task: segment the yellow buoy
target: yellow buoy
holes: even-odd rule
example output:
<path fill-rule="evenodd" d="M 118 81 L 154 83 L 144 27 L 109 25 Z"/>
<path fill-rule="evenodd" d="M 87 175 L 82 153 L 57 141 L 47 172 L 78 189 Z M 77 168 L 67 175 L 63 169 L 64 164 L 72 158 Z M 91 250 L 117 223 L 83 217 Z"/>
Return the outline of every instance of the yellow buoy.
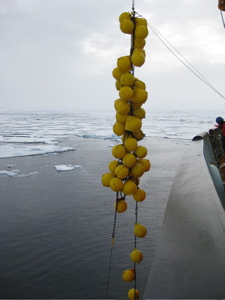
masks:
<path fill-rule="evenodd" d="M 140 178 L 144 173 L 145 171 L 144 165 L 143 167 L 141 164 L 137 163 L 131 168 L 130 173 L 130 175 L 136 177 Z"/>
<path fill-rule="evenodd" d="M 138 49 L 135 49 L 131 57 L 131 61 L 134 66 L 141 67 L 145 62 L 145 57 L 142 52 L 138 51 Z"/>
<path fill-rule="evenodd" d="M 124 101 L 119 98 L 120 99 L 115 100 L 114 105 L 116 111 L 122 114 L 123 114 L 127 115 L 130 111 L 130 104 L 128 102 Z"/>
<path fill-rule="evenodd" d="M 115 145 L 112 149 L 112 154 L 115 158 L 119 159 L 123 157 L 126 153 L 126 151 L 125 147 L 121 144 L 117 145 Z"/>
<path fill-rule="evenodd" d="M 134 85 L 134 87 L 140 88 L 141 89 L 146 90 L 146 86 L 144 82 L 140 80 L 136 79 L 138 80 L 135 80 Z"/>
<path fill-rule="evenodd" d="M 117 122 L 124 124 L 125 124 L 127 116 L 127 115 L 122 114 L 118 112 L 116 114 L 116 118 Z"/>
<path fill-rule="evenodd" d="M 118 90 L 119 91 L 121 87 L 121 85 L 119 80 L 116 80 L 115 84 L 116 90 Z"/>
<path fill-rule="evenodd" d="M 148 30 L 147 26 L 144 25 L 140 25 L 136 27 L 135 32 L 135 37 L 139 39 L 145 39 L 148 35 Z"/>
<path fill-rule="evenodd" d="M 131 70 L 131 61 L 130 56 L 123 56 L 117 59 L 117 66 L 122 73 L 123 73 L 127 72 Z"/>
<path fill-rule="evenodd" d="M 142 25 L 147 26 L 147 20 L 143 18 L 137 18 L 136 16 L 135 20 L 136 26 L 138 26 Z"/>
<path fill-rule="evenodd" d="M 131 111 L 133 109 L 137 109 L 141 107 L 143 104 L 144 103 L 139 103 L 131 102 Z"/>
<path fill-rule="evenodd" d="M 113 69 L 112 73 L 113 77 L 117 80 L 121 80 L 120 79 L 123 74 L 118 67 L 117 67 Z"/>
<path fill-rule="evenodd" d="M 134 29 L 134 22 L 133 24 L 132 20 L 128 19 L 124 19 L 120 24 L 120 29 L 123 33 L 128 34 L 132 34 L 132 33 Z"/>
<path fill-rule="evenodd" d="M 137 149 L 138 143 L 136 139 L 132 138 L 127 138 L 124 143 L 124 145 L 127 151 L 135 151 Z"/>
<path fill-rule="evenodd" d="M 145 90 L 138 88 L 134 88 L 133 93 L 133 95 L 132 102 L 139 103 L 145 103 L 148 97 L 148 92 Z"/>
<path fill-rule="evenodd" d="M 135 38 L 134 41 L 134 47 L 138 49 L 143 49 L 145 47 L 146 41 L 145 39 L 139 39 Z"/>
<path fill-rule="evenodd" d="M 143 146 L 138 146 L 136 150 L 135 151 L 135 155 L 139 158 L 144 158 L 147 154 L 147 148 Z"/>
<path fill-rule="evenodd" d="M 114 178 L 114 174 L 112 173 L 106 173 L 102 175 L 102 185 L 106 187 L 110 187 L 110 181 Z"/>
<path fill-rule="evenodd" d="M 145 118 L 146 112 L 143 108 L 139 107 L 141 108 L 135 109 L 133 111 L 133 116 L 137 117 L 141 119 Z"/>
<path fill-rule="evenodd" d="M 122 277 L 125 282 L 129 282 L 133 281 L 136 277 L 135 274 L 135 270 L 133 269 L 128 269 L 130 270 L 125 270 L 122 275 Z"/>
<path fill-rule="evenodd" d="M 127 209 L 127 202 L 126 204 L 125 200 L 121 200 L 117 201 L 114 205 L 115 210 L 116 209 L 118 213 L 122 213 L 126 211 Z"/>
<path fill-rule="evenodd" d="M 134 194 L 133 195 L 134 200 L 138 202 L 141 202 L 145 200 L 146 196 L 146 192 L 142 189 L 138 188 Z"/>
<path fill-rule="evenodd" d="M 115 170 L 115 175 L 117 178 L 124 179 L 128 176 L 129 172 L 129 171 L 128 167 L 127 167 L 123 165 L 119 165 Z"/>
<path fill-rule="evenodd" d="M 121 123 L 117 122 L 115 122 L 115 124 L 113 126 L 113 132 L 118 136 L 120 136 L 124 134 L 125 132 L 125 125 Z"/>
<path fill-rule="evenodd" d="M 135 263 L 140 263 L 143 259 L 143 253 L 139 250 L 136 249 L 132 251 L 130 255 L 131 260 Z"/>
<path fill-rule="evenodd" d="M 137 185 L 132 181 L 128 179 L 124 184 L 123 187 L 122 192 L 127 195 L 131 195 L 134 194 L 137 189 Z"/>
<path fill-rule="evenodd" d="M 136 156 L 135 158 L 134 154 L 130 153 L 126 153 L 123 158 L 122 161 L 122 162 L 126 167 L 130 168 L 135 165 L 136 161 Z"/>
<path fill-rule="evenodd" d="M 135 132 L 141 129 L 142 123 L 141 119 L 131 116 L 128 116 L 125 124 L 125 130 L 133 132 Z"/>
<path fill-rule="evenodd" d="M 130 87 L 134 84 L 135 78 L 131 73 L 127 72 L 121 76 L 120 79 L 120 84 L 123 86 L 128 86 Z"/>
<path fill-rule="evenodd" d="M 139 298 L 140 296 L 140 294 L 138 290 L 133 288 L 129 290 L 128 293 L 128 298 L 131 300 L 135 300 Z"/>
<path fill-rule="evenodd" d="M 116 167 L 120 164 L 119 163 L 118 160 L 114 160 L 112 161 L 108 164 L 108 168 L 112 173 L 115 172 Z"/>
<path fill-rule="evenodd" d="M 118 192 L 122 190 L 123 188 L 123 183 L 121 179 L 117 178 L 112 178 L 114 179 L 111 179 L 110 183 L 110 187 L 114 192 Z"/>
<path fill-rule="evenodd" d="M 122 86 L 120 90 L 119 91 L 119 95 L 121 99 L 125 101 L 129 101 L 133 96 L 133 89 L 131 87 L 125 86 L 123 88 Z"/>
<path fill-rule="evenodd" d="M 147 232 L 147 231 L 146 227 L 140 224 L 136 223 L 134 227 L 134 232 L 135 236 L 142 238 L 144 238 L 146 236 Z"/>
<path fill-rule="evenodd" d="M 140 179 L 136 177 L 130 176 L 129 179 L 130 180 L 132 181 L 138 186 L 140 182 Z"/>
<path fill-rule="evenodd" d="M 133 132 L 133 136 L 139 141 L 143 139 L 145 136 L 145 135 L 142 130 L 140 130 L 136 132 Z"/>
<path fill-rule="evenodd" d="M 131 19 L 131 14 L 128 12 L 124 12 L 122 13 L 121 13 L 119 17 L 119 21 L 120 23 L 125 19 Z"/>
<path fill-rule="evenodd" d="M 138 161 L 137 162 L 144 166 L 145 170 L 145 172 L 149 171 L 151 167 L 151 164 L 149 160 L 147 159 L 138 159 Z"/>

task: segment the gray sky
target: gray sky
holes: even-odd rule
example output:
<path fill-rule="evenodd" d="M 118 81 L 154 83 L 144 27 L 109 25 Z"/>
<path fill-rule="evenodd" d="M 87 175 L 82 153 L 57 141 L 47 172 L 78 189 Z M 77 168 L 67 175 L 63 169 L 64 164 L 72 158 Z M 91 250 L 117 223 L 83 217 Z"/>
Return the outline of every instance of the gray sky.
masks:
<path fill-rule="evenodd" d="M 132 0 L 0 0 L 0 109 L 37 110 L 114 111 L 113 104 L 118 95 L 112 73 L 117 61 L 120 56 L 129 55 L 130 45 L 130 35 L 125 34 L 120 31 L 118 18 L 123 11 L 132 11 Z M 220 13 L 217 7 L 218 0 L 135 0 L 135 11 L 144 17 L 153 26 L 219 91 L 225 97 L 225 34 Z M 207 86 L 188 70 L 161 42 L 149 28 L 149 34 L 146 40 L 146 63 L 140 68 L 135 68 L 135 76 L 146 83 L 149 96 L 143 108 L 147 109 L 187 109 L 195 107 L 199 109 L 211 109 L 220 107 L 225 113 L 225 100 Z"/>

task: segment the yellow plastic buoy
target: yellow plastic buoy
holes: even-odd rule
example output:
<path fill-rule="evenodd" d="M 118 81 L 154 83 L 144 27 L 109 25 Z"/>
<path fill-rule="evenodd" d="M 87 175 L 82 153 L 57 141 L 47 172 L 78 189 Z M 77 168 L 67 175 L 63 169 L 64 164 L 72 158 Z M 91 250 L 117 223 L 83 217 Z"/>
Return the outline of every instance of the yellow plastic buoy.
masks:
<path fill-rule="evenodd" d="M 148 35 L 148 30 L 147 26 L 144 25 L 140 25 L 136 27 L 135 32 L 135 37 L 139 39 L 145 39 Z"/>
<path fill-rule="evenodd" d="M 138 202 L 141 202 L 145 200 L 146 196 L 146 192 L 142 189 L 138 188 L 134 194 L 133 195 L 134 200 Z"/>
<path fill-rule="evenodd" d="M 133 288 L 129 290 L 128 293 L 128 298 L 131 300 L 135 300 L 139 298 L 140 296 L 140 294 L 138 290 Z"/>
<path fill-rule="evenodd" d="M 135 49 L 131 57 L 131 61 L 134 66 L 141 67 L 145 62 L 145 57 L 142 52 L 138 51 L 138 49 Z"/>
<path fill-rule="evenodd" d="M 149 171 L 151 167 L 151 164 L 149 160 L 147 159 L 138 159 L 138 161 L 137 162 L 144 166 L 145 170 L 145 172 Z"/>
<path fill-rule="evenodd" d="M 120 23 L 125 19 L 131 19 L 131 14 L 128 12 L 124 12 L 122 13 L 121 13 L 119 17 L 119 21 Z"/>
<path fill-rule="evenodd" d="M 117 59 L 117 66 L 122 73 L 123 73 L 127 72 L 131 70 L 131 61 L 130 56 L 123 56 Z"/>
<path fill-rule="evenodd" d="M 129 180 L 133 181 L 137 186 L 139 185 L 140 181 L 140 179 L 136 177 L 130 176 L 129 175 Z"/>
<path fill-rule="evenodd" d="M 127 86 L 123 86 L 125 87 L 121 87 L 121 89 L 119 91 L 119 95 L 121 99 L 125 101 L 129 101 L 133 96 L 133 92 L 134 93 L 132 88 Z"/>
<path fill-rule="evenodd" d="M 135 18 L 136 26 L 142 25 L 147 26 L 147 20 L 143 18 L 136 18 L 138 17 Z"/>
<path fill-rule="evenodd" d="M 130 255 L 131 260 L 135 263 L 140 263 L 143 259 L 143 253 L 139 250 L 136 249 L 132 251 Z"/>
<path fill-rule="evenodd" d="M 146 236 L 147 232 L 147 231 L 146 227 L 140 224 L 136 223 L 134 227 L 134 233 L 137 237 L 144 238 Z"/>
<path fill-rule="evenodd" d="M 113 77 L 117 80 L 121 80 L 120 79 L 123 74 L 118 67 L 117 67 L 113 69 L 112 73 Z"/>
<path fill-rule="evenodd" d="M 132 33 L 134 29 L 134 22 L 133 24 L 132 20 L 128 19 L 124 19 L 120 24 L 120 29 L 123 33 L 128 34 L 132 34 Z"/>
<path fill-rule="evenodd" d="M 134 83 L 135 79 L 134 75 L 130 74 L 132 73 L 127 72 L 121 76 L 120 79 L 120 84 L 123 86 L 127 86 L 131 87 Z"/>
<path fill-rule="evenodd" d="M 140 130 L 136 132 L 133 132 L 133 136 L 139 141 L 143 139 L 145 136 L 145 135 L 142 130 Z"/>
<path fill-rule="evenodd" d="M 124 179 L 128 176 L 129 172 L 129 171 L 128 167 L 127 167 L 123 165 L 119 165 L 115 170 L 115 175 L 117 178 Z"/>
<path fill-rule="evenodd" d="M 138 146 L 134 153 L 135 153 L 135 155 L 139 158 L 144 158 L 147 154 L 147 148 L 143 146 Z"/>
<path fill-rule="evenodd" d="M 116 90 L 118 90 L 119 91 L 121 87 L 120 81 L 118 80 L 116 80 L 115 83 Z"/>
<path fill-rule="evenodd" d="M 118 192 L 122 190 L 123 188 L 123 183 L 121 179 L 117 178 L 112 178 L 114 179 L 111 179 L 110 183 L 110 187 L 114 192 Z"/>
<path fill-rule="evenodd" d="M 135 80 L 134 85 L 134 87 L 140 88 L 141 89 L 146 90 L 146 86 L 144 82 L 140 80 L 136 79 L 138 80 Z"/>
<path fill-rule="evenodd" d="M 135 165 L 136 161 L 136 158 L 134 154 L 130 153 L 126 153 L 122 159 L 122 163 L 127 167 L 130 168 Z"/>
<path fill-rule="evenodd" d="M 115 210 L 116 209 L 118 213 L 122 213 L 126 211 L 127 209 L 127 202 L 126 204 L 125 200 L 121 200 L 117 201 L 114 205 Z"/>
<path fill-rule="evenodd" d="M 110 187 L 110 181 L 114 178 L 114 174 L 112 173 L 106 173 L 102 175 L 102 185 L 106 187 Z"/>
<path fill-rule="evenodd" d="M 137 163 L 131 168 L 130 173 L 130 175 L 136 177 L 140 178 L 144 173 L 145 171 L 144 165 L 143 167 L 141 164 Z"/>
<path fill-rule="evenodd" d="M 137 117 L 141 119 L 145 118 L 146 112 L 141 106 L 140 108 L 136 109 L 133 110 L 133 116 Z"/>
<path fill-rule="evenodd" d="M 131 116 L 128 116 L 125 124 L 125 130 L 132 131 L 130 132 L 135 132 L 141 129 L 142 123 L 141 119 Z"/>
<path fill-rule="evenodd" d="M 114 160 L 112 161 L 108 164 L 108 168 L 112 173 L 115 172 L 116 167 L 120 164 L 119 163 L 118 160 Z"/>
<path fill-rule="evenodd" d="M 119 98 L 120 99 L 115 100 L 114 103 L 115 110 L 120 113 L 123 114 L 127 115 L 130 111 L 130 104 L 128 102 L 124 101 Z"/>
<path fill-rule="evenodd" d="M 123 187 L 122 192 L 127 195 L 131 195 L 134 194 L 137 189 L 137 185 L 132 181 L 128 179 L 124 184 Z"/>
<path fill-rule="evenodd" d="M 121 144 L 117 145 L 115 145 L 112 149 L 112 154 L 115 158 L 119 159 L 123 157 L 126 153 L 126 151 L 125 147 Z"/>
<path fill-rule="evenodd" d="M 125 124 L 127 116 L 127 115 L 122 114 L 118 112 L 116 114 L 116 118 L 117 122 L 124 124 Z"/>
<path fill-rule="evenodd" d="M 139 103 L 145 103 L 148 97 L 148 92 L 145 90 L 138 88 L 134 88 L 133 93 L 133 95 L 132 102 Z"/>
<path fill-rule="evenodd" d="M 125 125 L 121 123 L 117 122 L 115 122 L 115 124 L 113 126 L 113 132 L 118 136 L 120 136 L 124 134 L 125 132 Z"/>
<path fill-rule="evenodd" d="M 128 269 L 130 270 L 125 270 L 122 275 L 122 277 L 125 282 L 129 282 L 133 281 L 136 277 L 135 274 L 135 270 L 133 269 Z"/>
<path fill-rule="evenodd" d="M 143 49 L 145 47 L 146 41 L 145 39 L 139 39 L 135 38 L 134 41 L 134 47 L 138 49 Z"/>
<path fill-rule="evenodd" d="M 124 145 L 127 151 L 135 151 L 137 149 L 138 143 L 136 139 L 132 138 L 127 138 L 124 143 Z"/>

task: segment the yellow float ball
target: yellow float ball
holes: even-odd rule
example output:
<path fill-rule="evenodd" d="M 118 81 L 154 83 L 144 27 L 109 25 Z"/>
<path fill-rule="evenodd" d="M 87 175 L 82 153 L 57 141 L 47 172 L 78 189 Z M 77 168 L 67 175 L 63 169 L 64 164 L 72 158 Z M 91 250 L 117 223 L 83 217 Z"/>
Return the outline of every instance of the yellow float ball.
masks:
<path fill-rule="evenodd" d="M 134 194 L 137 189 L 137 185 L 132 181 L 131 180 L 127 180 L 124 184 L 123 187 L 122 192 L 127 195 L 131 195 Z"/>
<path fill-rule="evenodd" d="M 127 115 L 122 114 L 117 112 L 116 114 L 116 118 L 117 122 L 124 124 L 125 124 L 127 116 Z"/>
<path fill-rule="evenodd" d="M 132 34 L 132 33 L 134 29 L 134 22 L 133 24 L 132 20 L 128 19 L 124 19 L 120 24 L 120 29 L 123 33 L 128 34 Z"/>
<path fill-rule="evenodd" d="M 143 108 L 139 107 L 141 108 L 135 109 L 133 111 L 133 116 L 134 116 L 141 119 L 145 118 L 146 112 Z"/>
<path fill-rule="evenodd" d="M 137 162 L 144 166 L 145 170 L 145 172 L 149 171 L 151 167 L 151 164 L 149 160 L 147 159 L 138 159 L 138 161 Z"/>
<path fill-rule="evenodd" d="M 138 143 L 136 139 L 132 138 L 129 138 L 125 140 L 124 145 L 127 151 L 135 151 L 137 149 Z"/>
<path fill-rule="evenodd" d="M 118 202 L 114 204 L 114 208 L 116 209 L 118 213 L 122 213 L 126 211 L 127 209 L 127 202 L 126 204 L 125 200 L 118 200 L 120 201 L 116 201 Z"/>
<path fill-rule="evenodd" d="M 130 56 L 123 56 L 117 59 L 117 66 L 122 73 L 123 73 L 127 72 L 131 70 L 131 61 Z"/>
<path fill-rule="evenodd" d="M 119 163 L 118 160 L 114 160 L 112 161 L 108 164 L 108 168 L 112 173 L 115 172 L 116 167 L 120 164 Z"/>
<path fill-rule="evenodd" d="M 128 116 L 126 120 L 125 126 L 125 130 L 133 132 L 137 131 L 141 129 L 142 123 L 141 119 L 131 116 Z"/>
<path fill-rule="evenodd" d="M 133 132 L 133 136 L 139 141 L 143 139 L 145 136 L 145 135 L 142 130 L 140 130 L 136 132 Z"/>
<path fill-rule="evenodd" d="M 129 179 L 130 180 L 132 181 L 138 186 L 140 182 L 140 179 L 136 177 L 130 176 Z"/>
<path fill-rule="evenodd" d="M 134 66 L 141 67 L 145 62 L 145 57 L 142 52 L 136 51 L 134 49 L 134 51 L 131 57 L 131 61 Z"/>
<path fill-rule="evenodd" d="M 133 269 L 128 269 L 130 270 L 125 270 L 122 275 L 122 277 L 125 282 L 129 282 L 133 281 L 136 277 L 135 274 L 135 270 Z"/>
<path fill-rule="evenodd" d="M 119 95 L 121 99 L 125 101 L 129 101 L 133 96 L 133 89 L 131 87 L 125 86 L 123 88 L 122 86 L 120 90 L 119 91 Z"/>
<path fill-rule="evenodd" d="M 121 85 L 119 80 L 116 80 L 115 84 L 116 90 L 118 90 L 119 91 L 121 87 Z"/>
<path fill-rule="evenodd" d="M 120 99 L 116 99 L 118 100 L 115 100 L 114 105 L 116 111 L 122 114 L 127 115 L 130 111 L 130 104 L 127 102 Z"/>
<path fill-rule="evenodd" d="M 128 176 L 129 172 L 129 171 L 128 167 L 127 167 L 123 165 L 119 165 L 115 170 L 115 175 L 117 178 L 124 179 Z"/>
<path fill-rule="evenodd" d="M 129 290 L 128 293 L 128 298 L 131 300 L 135 300 L 139 298 L 140 296 L 140 294 L 138 290 L 133 288 Z"/>
<path fill-rule="evenodd" d="M 123 86 L 127 86 L 131 87 L 134 83 L 135 79 L 134 75 L 130 74 L 132 73 L 127 72 L 121 76 L 120 80 L 120 84 Z"/>
<path fill-rule="evenodd" d="M 140 80 L 135 80 L 134 84 L 135 85 L 133 86 L 141 89 L 146 90 L 146 86 L 144 82 Z"/>
<path fill-rule="evenodd" d="M 113 69 L 112 73 L 113 77 L 117 80 L 121 80 L 120 79 L 123 74 L 118 67 L 117 67 Z"/>
<path fill-rule="evenodd" d="M 121 123 L 117 122 L 113 125 L 113 132 L 118 136 L 120 136 L 124 134 L 125 132 L 125 125 Z"/>
<path fill-rule="evenodd" d="M 135 158 L 134 154 L 130 153 L 126 153 L 122 160 L 122 162 L 126 167 L 130 168 L 135 165 L 136 161 L 136 156 Z"/>
<path fill-rule="evenodd" d="M 138 88 L 134 88 L 133 93 L 133 95 L 132 102 L 139 103 L 145 103 L 148 97 L 148 92 L 145 90 Z"/>
<path fill-rule="evenodd" d="M 138 146 L 134 153 L 135 153 L 136 157 L 140 158 L 144 158 L 147 154 L 147 148 L 143 146 Z"/>
<path fill-rule="evenodd" d="M 130 257 L 131 261 L 133 261 L 135 263 L 140 263 L 143 259 L 143 253 L 139 250 L 135 249 L 135 250 L 131 252 Z"/>
<path fill-rule="evenodd" d="M 135 18 L 136 27 L 137 26 L 138 26 L 142 25 L 147 26 L 147 20 L 143 18 Z"/>
<path fill-rule="evenodd" d="M 121 179 L 117 178 L 112 178 L 114 179 L 111 179 L 110 183 L 110 187 L 114 192 L 118 192 L 122 190 L 123 188 L 123 183 Z"/>
<path fill-rule="evenodd" d="M 145 39 L 136 39 L 135 37 L 134 42 L 134 47 L 138 49 L 143 49 L 145 47 L 146 41 Z"/>
<path fill-rule="evenodd" d="M 134 227 L 134 232 L 135 236 L 142 238 L 144 238 L 146 236 L 147 232 L 147 231 L 146 227 L 140 224 L 136 223 Z"/>
<path fill-rule="evenodd" d="M 138 188 L 134 194 L 133 195 L 134 200 L 138 202 L 141 202 L 145 200 L 146 196 L 146 192 L 142 189 Z"/>
<path fill-rule="evenodd" d="M 144 103 L 138 103 L 132 102 L 131 105 L 131 109 L 136 109 L 140 108 L 143 104 Z"/>
<path fill-rule="evenodd" d="M 143 25 L 140 25 L 136 27 L 135 32 L 135 38 L 141 39 L 145 39 L 148 35 L 148 30 L 147 26 Z"/>
<path fill-rule="evenodd" d="M 106 173 L 104 174 L 103 174 L 101 179 L 102 181 L 102 185 L 106 187 L 110 187 L 110 181 L 114 178 L 114 174 L 112 173 Z"/>
<path fill-rule="evenodd" d="M 137 163 L 131 168 L 130 174 L 131 176 L 138 177 L 138 178 L 142 176 L 144 174 L 145 170 L 145 169 L 141 164 Z"/>
<path fill-rule="evenodd" d="M 119 17 L 119 21 L 120 23 L 125 19 L 131 19 L 131 14 L 128 12 L 124 12 L 122 13 L 121 13 Z"/>
<path fill-rule="evenodd" d="M 117 145 L 115 145 L 112 149 L 112 154 L 115 158 L 120 159 L 126 154 L 126 150 L 124 146 L 121 144 Z"/>

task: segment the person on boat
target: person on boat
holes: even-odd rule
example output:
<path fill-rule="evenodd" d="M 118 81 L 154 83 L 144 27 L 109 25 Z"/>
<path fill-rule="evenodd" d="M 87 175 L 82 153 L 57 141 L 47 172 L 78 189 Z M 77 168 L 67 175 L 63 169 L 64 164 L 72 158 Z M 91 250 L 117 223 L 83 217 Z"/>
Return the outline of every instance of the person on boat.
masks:
<path fill-rule="evenodd" d="M 223 118 L 221 117 L 217 117 L 216 119 L 216 123 L 219 124 L 215 126 L 221 129 L 222 137 L 222 143 L 224 151 L 225 153 L 225 122 Z"/>

